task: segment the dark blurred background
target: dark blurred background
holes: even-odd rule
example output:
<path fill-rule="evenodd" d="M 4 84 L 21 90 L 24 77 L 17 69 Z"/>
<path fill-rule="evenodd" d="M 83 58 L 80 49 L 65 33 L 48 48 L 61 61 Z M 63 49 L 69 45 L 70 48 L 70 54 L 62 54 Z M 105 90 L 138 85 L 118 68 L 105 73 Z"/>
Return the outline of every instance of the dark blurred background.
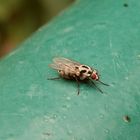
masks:
<path fill-rule="evenodd" d="M 49 21 L 50 20 L 60 12 L 74 2 L 74 0 L 0 0 L 0 58 L 8 53 L 13 49 L 21 42 L 23 41 L 36 30 L 42 25 Z"/>

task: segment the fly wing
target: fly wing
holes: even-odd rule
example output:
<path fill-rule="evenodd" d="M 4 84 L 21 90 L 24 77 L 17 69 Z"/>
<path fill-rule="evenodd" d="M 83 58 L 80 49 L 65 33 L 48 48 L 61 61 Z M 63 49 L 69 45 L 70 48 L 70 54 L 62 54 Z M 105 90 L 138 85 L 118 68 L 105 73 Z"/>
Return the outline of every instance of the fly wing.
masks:
<path fill-rule="evenodd" d="M 81 64 L 75 61 L 67 59 L 67 58 L 60 57 L 58 58 L 54 58 L 53 61 L 55 63 L 51 64 L 50 63 L 50 67 L 54 68 L 52 69 L 60 70 L 64 70 L 65 72 L 66 69 L 70 71 L 68 72 L 75 72 L 75 68 L 80 66 Z"/>
<path fill-rule="evenodd" d="M 57 59 L 57 57 L 53 59 L 53 62 L 62 63 L 71 65 L 75 65 L 80 66 L 81 64 L 80 63 L 66 58 L 62 57 L 58 57 Z"/>

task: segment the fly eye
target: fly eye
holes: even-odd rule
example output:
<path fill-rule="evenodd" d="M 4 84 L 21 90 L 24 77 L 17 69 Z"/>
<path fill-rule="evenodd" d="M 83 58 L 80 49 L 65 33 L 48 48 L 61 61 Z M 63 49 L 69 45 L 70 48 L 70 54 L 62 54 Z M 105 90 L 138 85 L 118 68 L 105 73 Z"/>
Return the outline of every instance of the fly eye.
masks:
<path fill-rule="evenodd" d="M 80 73 L 85 73 L 87 71 L 85 70 L 81 70 Z"/>
<path fill-rule="evenodd" d="M 92 74 L 91 70 L 90 72 L 89 70 L 88 74 Z"/>

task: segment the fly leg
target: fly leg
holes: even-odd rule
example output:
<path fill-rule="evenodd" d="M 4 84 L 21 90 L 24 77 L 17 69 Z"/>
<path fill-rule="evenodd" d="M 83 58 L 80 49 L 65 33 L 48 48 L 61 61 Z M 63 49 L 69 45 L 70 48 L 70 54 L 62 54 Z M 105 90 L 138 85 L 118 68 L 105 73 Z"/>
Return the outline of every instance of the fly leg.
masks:
<path fill-rule="evenodd" d="M 79 95 L 80 91 L 80 84 L 78 79 L 77 78 L 76 76 L 75 79 L 77 84 L 77 88 L 78 90 L 77 95 Z"/>
<path fill-rule="evenodd" d="M 109 84 L 107 84 L 99 80 L 97 81 L 106 86 L 109 86 Z"/>
<path fill-rule="evenodd" d="M 58 80 L 62 78 L 59 77 L 56 77 L 52 78 L 47 78 L 47 80 Z"/>
<path fill-rule="evenodd" d="M 89 80 L 92 85 L 99 91 L 102 93 L 104 92 L 91 80 Z"/>

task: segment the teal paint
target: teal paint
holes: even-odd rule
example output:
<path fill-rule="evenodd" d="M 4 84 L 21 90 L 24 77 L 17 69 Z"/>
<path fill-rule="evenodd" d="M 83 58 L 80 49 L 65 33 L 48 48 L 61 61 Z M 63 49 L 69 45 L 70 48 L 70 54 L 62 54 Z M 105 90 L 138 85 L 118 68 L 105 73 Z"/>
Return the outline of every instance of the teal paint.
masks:
<path fill-rule="evenodd" d="M 120 1 L 106 0 L 102 1 L 96 0 L 77 0 L 73 6 L 63 12 L 48 24 L 38 30 L 35 34 L 22 44 L 19 48 L 15 50 L 0 61 L 0 139 L 5 140 L 11 139 L 16 140 L 34 139 L 35 140 L 94 140 L 138 140 L 140 136 L 139 130 L 140 126 L 140 104 L 139 106 L 140 98 L 139 74 L 140 68 L 140 51 L 139 47 L 140 41 L 140 15 L 140 2 L 135 0 L 133 1 Z M 98 86 L 106 93 L 100 94 L 96 89 L 85 84 L 80 85 L 81 90 L 79 96 L 77 96 L 77 87 L 75 82 L 62 80 L 54 81 L 47 80 L 47 78 L 57 76 L 57 73 L 47 66 L 51 63 L 53 57 L 57 57 L 61 56 L 73 59 L 96 68 L 100 72 L 102 81 L 110 84 L 110 87 L 105 87 L 99 84 Z M 124 121 L 124 116 L 128 115 L 132 121 L 128 122 Z M 125 2 L 129 5 L 127 7 L 123 6 Z"/>

